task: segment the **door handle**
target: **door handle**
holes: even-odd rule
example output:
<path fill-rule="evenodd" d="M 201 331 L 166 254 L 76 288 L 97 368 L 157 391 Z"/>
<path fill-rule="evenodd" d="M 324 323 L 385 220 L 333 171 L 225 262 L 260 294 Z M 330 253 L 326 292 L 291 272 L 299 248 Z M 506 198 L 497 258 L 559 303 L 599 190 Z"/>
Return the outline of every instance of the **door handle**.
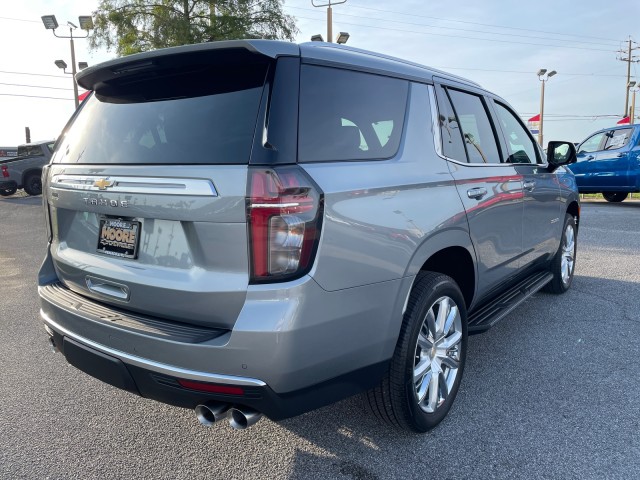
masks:
<path fill-rule="evenodd" d="M 487 190 L 485 188 L 479 187 L 477 188 L 473 188 L 468 190 L 467 192 L 467 196 L 472 199 L 480 199 L 487 194 Z"/>
<path fill-rule="evenodd" d="M 617 154 L 617 158 L 620 158 L 625 156 L 626 154 L 623 152 L 621 152 Z"/>
<path fill-rule="evenodd" d="M 590 155 L 586 157 L 586 160 L 591 160 L 595 158 L 594 156 Z"/>
<path fill-rule="evenodd" d="M 532 191 L 535 187 L 536 182 L 534 181 L 525 181 L 523 185 L 526 190 L 528 191 Z"/>

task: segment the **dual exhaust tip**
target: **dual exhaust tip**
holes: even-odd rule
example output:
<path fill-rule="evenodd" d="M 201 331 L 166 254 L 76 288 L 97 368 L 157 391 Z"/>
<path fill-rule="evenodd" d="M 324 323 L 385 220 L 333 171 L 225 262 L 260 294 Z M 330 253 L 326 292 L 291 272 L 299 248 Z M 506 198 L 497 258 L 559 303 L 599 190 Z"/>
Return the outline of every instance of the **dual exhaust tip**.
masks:
<path fill-rule="evenodd" d="M 228 417 L 231 427 L 237 430 L 243 430 L 257 423 L 262 417 L 262 413 L 246 407 L 235 406 L 233 407 L 227 404 L 221 403 L 210 402 L 198 405 L 195 410 L 198 421 L 203 425 L 208 427 Z"/>

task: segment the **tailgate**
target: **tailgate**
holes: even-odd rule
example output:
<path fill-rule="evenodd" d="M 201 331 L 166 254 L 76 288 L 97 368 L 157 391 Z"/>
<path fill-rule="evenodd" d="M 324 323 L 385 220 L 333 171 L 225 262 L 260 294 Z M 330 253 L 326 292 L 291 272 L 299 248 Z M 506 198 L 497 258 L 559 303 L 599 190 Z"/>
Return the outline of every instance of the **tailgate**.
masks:
<path fill-rule="evenodd" d="M 47 196 L 53 233 L 51 252 L 59 278 L 70 289 L 103 302 L 153 316 L 221 328 L 231 328 L 243 304 L 248 283 L 248 258 L 245 210 L 246 166 L 165 166 L 153 169 L 154 177 L 145 166 L 110 167 L 107 174 L 96 175 L 96 168 L 54 165 L 49 169 L 50 181 Z"/>

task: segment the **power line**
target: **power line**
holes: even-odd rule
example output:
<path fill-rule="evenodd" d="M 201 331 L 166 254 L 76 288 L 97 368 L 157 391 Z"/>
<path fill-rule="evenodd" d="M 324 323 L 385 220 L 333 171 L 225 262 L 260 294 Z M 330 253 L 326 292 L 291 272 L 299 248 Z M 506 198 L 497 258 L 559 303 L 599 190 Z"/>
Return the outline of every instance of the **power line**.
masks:
<path fill-rule="evenodd" d="M 71 91 L 74 90 L 70 88 L 56 87 L 43 86 L 35 85 L 19 84 L 7 83 L 0 82 L 0 85 L 11 86 L 23 87 L 36 88 L 48 89 L 63 90 Z"/>
<path fill-rule="evenodd" d="M 563 48 L 584 50 L 591 51 L 600 51 L 609 53 L 613 50 L 600 49 L 563 45 L 553 45 L 527 42 L 513 41 L 464 36 L 458 35 L 453 35 L 434 33 L 416 31 L 412 30 L 400 29 L 358 23 L 340 22 L 342 24 L 375 29 L 378 30 L 384 30 L 395 31 L 405 33 L 413 33 L 417 34 L 441 37 L 450 37 L 460 39 L 466 39 L 480 41 L 486 41 L 502 43 L 541 46 L 553 48 Z M 316 18 L 299 16 L 297 17 L 309 20 L 319 20 Z"/>
<path fill-rule="evenodd" d="M 41 76 L 59 78 L 63 78 L 68 79 L 69 77 L 68 76 L 60 75 L 43 74 L 37 73 L 22 72 L 8 71 L 0 71 L 0 73 L 9 74 L 23 75 L 36 76 Z"/>
<path fill-rule="evenodd" d="M 545 113 L 545 117 L 554 117 L 556 118 L 561 117 L 584 118 L 605 117 L 620 118 L 620 115 L 612 114 L 593 114 L 589 115 L 579 114 L 551 114 Z M 522 116 L 537 115 L 537 112 L 533 113 L 529 112 L 522 112 L 520 115 Z"/>
<path fill-rule="evenodd" d="M 488 72 L 511 73 L 524 74 L 531 75 L 536 73 L 533 71 L 517 71 L 509 70 L 491 69 L 477 68 L 461 67 L 439 66 L 434 65 L 433 68 L 441 69 L 456 70 L 484 71 Z M 626 75 L 614 74 L 608 74 L 586 73 L 567 73 L 562 71 L 562 76 L 583 76 L 606 77 L 623 77 Z"/>
<path fill-rule="evenodd" d="M 0 16 L 0 19 L 3 20 L 17 21 L 24 22 L 36 23 L 40 23 L 40 22 L 36 20 L 24 19 L 8 17 Z"/>
<path fill-rule="evenodd" d="M 44 99 L 64 100 L 65 101 L 72 101 L 75 99 L 71 98 L 52 97 L 44 96 L 25 95 L 17 94 L 12 94 L 0 93 L 0 96 L 19 97 L 37 98 Z"/>
<path fill-rule="evenodd" d="M 576 43 L 614 47 L 614 45 L 607 44 L 599 42 L 589 42 L 577 40 L 565 40 L 554 38 L 517 34 L 511 33 L 495 32 L 451 27 L 447 27 L 429 24 L 410 22 L 372 17 L 357 15 L 353 15 L 341 12 L 340 16 L 352 17 L 380 21 L 396 23 L 417 26 L 426 27 L 434 29 L 448 30 L 452 30 L 484 34 L 537 39 L 553 41 L 568 41 Z M 289 8 L 315 12 L 315 10 L 302 7 L 289 6 Z"/>
<path fill-rule="evenodd" d="M 538 33 L 543 33 L 555 35 L 569 36 L 602 40 L 604 40 L 618 43 L 619 39 L 612 39 L 600 37 L 570 34 L 554 32 L 523 28 L 489 24 L 453 19 L 423 15 L 380 9 L 350 4 L 349 7 L 357 8 L 374 11 L 377 11 L 385 13 L 391 13 L 405 16 L 426 18 L 458 23 L 499 28 L 522 31 L 528 31 Z"/>

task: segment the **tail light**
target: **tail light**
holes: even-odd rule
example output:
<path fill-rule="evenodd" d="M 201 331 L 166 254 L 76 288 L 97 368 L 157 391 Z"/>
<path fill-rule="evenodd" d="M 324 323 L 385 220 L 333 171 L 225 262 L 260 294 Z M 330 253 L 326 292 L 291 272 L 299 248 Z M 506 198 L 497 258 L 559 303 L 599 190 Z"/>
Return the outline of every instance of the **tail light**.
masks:
<path fill-rule="evenodd" d="M 2 165 L 1 168 L 3 178 L 4 177 L 9 177 L 8 167 L 6 165 Z"/>
<path fill-rule="evenodd" d="M 300 277 L 309 271 L 312 266 L 320 235 L 322 216 L 322 192 L 297 165 L 278 168 L 257 167 L 249 170 L 247 209 L 249 229 L 252 283 L 283 281 Z"/>

